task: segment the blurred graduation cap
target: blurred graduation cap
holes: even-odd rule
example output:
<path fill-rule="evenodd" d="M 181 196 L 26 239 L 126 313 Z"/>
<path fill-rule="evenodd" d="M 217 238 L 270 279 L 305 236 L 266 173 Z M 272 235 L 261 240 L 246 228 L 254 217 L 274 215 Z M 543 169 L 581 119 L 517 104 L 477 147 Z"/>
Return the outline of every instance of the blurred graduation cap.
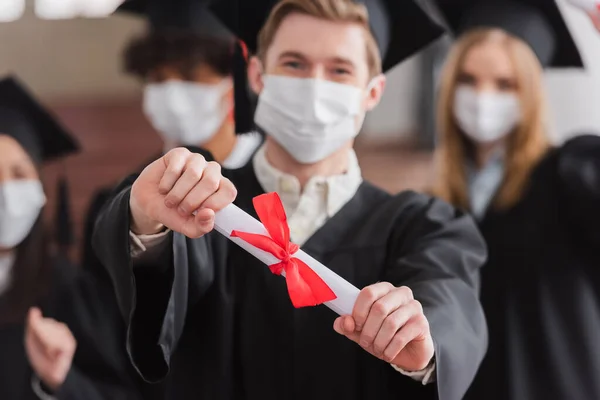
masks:
<path fill-rule="evenodd" d="M 231 41 L 233 50 L 232 65 L 234 88 L 234 106 L 236 133 L 246 133 L 254 129 L 253 114 L 254 108 L 247 80 L 247 54 L 244 44 L 239 42 L 231 31 L 207 8 L 211 0 L 127 0 L 118 8 L 117 12 L 131 13 L 147 18 L 150 26 L 150 30 L 156 32 L 166 31 L 187 32 L 206 37 L 211 37 Z"/>
<path fill-rule="evenodd" d="M 555 1 L 535 0 L 437 0 L 440 9 L 450 27 L 457 36 L 471 29 L 482 27 L 490 27 L 499 28 L 525 41 L 533 50 L 544 67 L 571 67 L 582 68 L 584 65 L 580 54 L 568 28 Z"/>
<path fill-rule="evenodd" d="M 50 112 L 45 109 L 15 77 L 6 77 L 0 81 L 0 134 L 6 134 L 17 140 L 38 166 L 45 162 L 63 158 L 78 151 L 80 147 L 78 143 Z M 56 234 L 57 242 L 62 249 L 68 248 L 74 241 L 70 211 L 68 185 L 64 175 L 59 178 L 57 195 L 58 197 L 56 213 Z"/>
<path fill-rule="evenodd" d="M 371 29 L 377 41 L 383 60 L 383 69 L 385 73 L 441 36 L 444 32 L 414 0 L 349 0 L 364 4 L 368 8 Z M 273 8 L 280 0 L 213 0 L 210 7 L 218 18 L 233 32 L 246 43 L 251 52 L 256 52 L 258 34 Z"/>

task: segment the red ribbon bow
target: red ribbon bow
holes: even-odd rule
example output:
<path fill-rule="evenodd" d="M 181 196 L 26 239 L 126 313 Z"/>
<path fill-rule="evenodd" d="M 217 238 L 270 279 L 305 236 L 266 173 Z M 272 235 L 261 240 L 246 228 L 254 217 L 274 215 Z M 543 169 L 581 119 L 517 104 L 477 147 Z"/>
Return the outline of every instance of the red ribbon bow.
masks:
<path fill-rule="evenodd" d="M 232 231 L 231 236 L 237 237 L 254 246 L 275 256 L 280 262 L 269 267 L 272 273 L 279 275 L 285 270 L 287 286 L 291 301 L 296 308 L 318 305 L 336 299 L 336 295 L 319 276 L 304 262 L 292 256 L 300 249 L 298 245 L 290 242 L 290 235 L 284 208 L 277 193 L 269 193 L 254 197 L 253 202 L 257 214 L 270 236 L 236 231 Z"/>

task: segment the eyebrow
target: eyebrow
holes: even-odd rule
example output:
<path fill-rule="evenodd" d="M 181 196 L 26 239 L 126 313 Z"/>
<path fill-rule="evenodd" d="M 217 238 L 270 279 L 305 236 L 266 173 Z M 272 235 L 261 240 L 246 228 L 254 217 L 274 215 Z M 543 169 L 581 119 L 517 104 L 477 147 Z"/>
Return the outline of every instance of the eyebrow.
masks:
<path fill-rule="evenodd" d="M 281 53 L 279 57 L 279 59 L 287 57 L 300 59 L 305 60 L 306 58 L 304 55 L 298 52 L 292 51 L 286 51 L 282 53 Z"/>
<path fill-rule="evenodd" d="M 355 66 L 354 62 L 353 62 L 349 59 L 341 57 L 334 57 L 332 60 L 333 62 L 337 64 L 341 64 L 354 68 Z"/>

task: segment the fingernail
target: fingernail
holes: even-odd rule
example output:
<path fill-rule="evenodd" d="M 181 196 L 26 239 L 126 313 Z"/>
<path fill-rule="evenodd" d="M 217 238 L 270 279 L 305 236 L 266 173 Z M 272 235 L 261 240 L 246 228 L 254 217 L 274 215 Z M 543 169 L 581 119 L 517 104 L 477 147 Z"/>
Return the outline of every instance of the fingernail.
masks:
<path fill-rule="evenodd" d="M 338 334 L 342 334 L 341 328 L 341 324 L 338 318 L 334 322 L 334 329 Z"/>
<path fill-rule="evenodd" d="M 362 325 L 360 325 L 356 324 L 355 327 L 355 331 L 357 332 L 361 332 L 362 330 Z"/>
<path fill-rule="evenodd" d="M 166 207 L 171 208 L 173 208 L 175 206 L 174 202 L 170 200 L 166 200 L 165 203 Z"/>
<path fill-rule="evenodd" d="M 183 216 L 186 216 L 187 215 L 187 211 L 184 208 L 180 207 L 178 209 L 179 214 Z"/>
<path fill-rule="evenodd" d="M 360 343 L 360 345 L 364 348 L 365 348 L 369 347 L 369 343 L 365 340 L 361 340 Z"/>

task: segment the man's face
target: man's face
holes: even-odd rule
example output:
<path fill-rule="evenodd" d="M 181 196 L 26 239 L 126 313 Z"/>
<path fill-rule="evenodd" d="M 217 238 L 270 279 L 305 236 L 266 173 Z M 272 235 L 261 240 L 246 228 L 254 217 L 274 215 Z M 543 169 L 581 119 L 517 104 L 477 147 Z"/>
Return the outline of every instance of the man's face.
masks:
<path fill-rule="evenodd" d="M 300 78 L 322 79 L 366 89 L 371 81 L 367 59 L 365 31 L 360 25 L 351 23 L 338 23 L 316 18 L 298 13 L 292 13 L 285 18 L 280 25 L 270 46 L 267 51 L 264 65 L 254 57 L 249 68 L 249 82 L 256 93 L 260 94 L 263 88 L 262 74 L 285 76 Z M 374 81 L 366 98 L 364 106 L 367 112 L 379 102 L 386 79 L 382 76 L 377 76 Z"/>

